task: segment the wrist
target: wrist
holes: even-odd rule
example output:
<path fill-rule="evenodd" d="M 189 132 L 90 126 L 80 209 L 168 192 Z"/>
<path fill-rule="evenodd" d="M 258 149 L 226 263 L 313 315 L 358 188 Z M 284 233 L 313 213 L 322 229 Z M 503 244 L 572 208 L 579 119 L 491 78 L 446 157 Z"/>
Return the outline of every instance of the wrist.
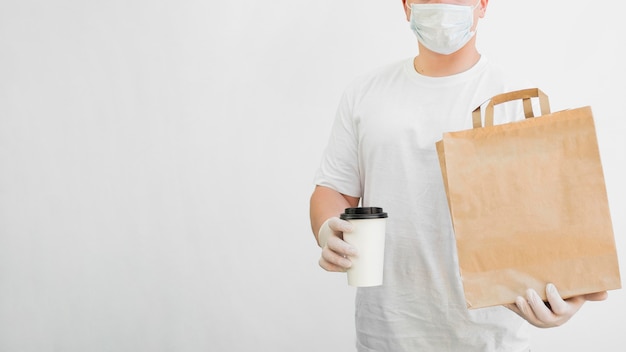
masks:
<path fill-rule="evenodd" d="M 321 225 L 317 235 L 318 244 L 322 249 L 326 246 L 328 239 L 332 233 L 332 231 L 330 228 L 329 223 L 332 218 L 329 218 Z"/>

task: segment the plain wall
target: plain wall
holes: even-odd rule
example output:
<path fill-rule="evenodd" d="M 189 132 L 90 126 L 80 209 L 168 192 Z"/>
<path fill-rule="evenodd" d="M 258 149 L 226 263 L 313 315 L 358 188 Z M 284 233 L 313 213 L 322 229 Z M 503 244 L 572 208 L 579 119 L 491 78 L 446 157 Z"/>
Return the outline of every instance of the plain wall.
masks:
<path fill-rule="evenodd" d="M 354 351 L 353 288 L 347 286 L 344 274 L 326 273 L 318 265 L 319 251 L 309 228 L 308 207 L 313 175 L 326 142 L 340 95 L 351 79 L 381 65 L 417 54 L 416 40 L 406 24 L 400 1 L 270 1 L 132 0 L 88 1 L 0 0 L 0 352 L 89 351 Z M 625 43 L 620 13 L 585 1 L 492 1 L 479 29 L 478 45 L 483 53 L 504 66 L 527 75 L 549 95 L 553 110 L 589 105 L 593 107 L 622 271 L 626 262 L 625 185 L 626 121 L 623 102 L 626 96 Z M 586 304 L 570 322 L 558 329 L 534 330 L 533 351 L 622 351 L 626 341 L 626 294 L 616 289 L 606 302 Z"/>

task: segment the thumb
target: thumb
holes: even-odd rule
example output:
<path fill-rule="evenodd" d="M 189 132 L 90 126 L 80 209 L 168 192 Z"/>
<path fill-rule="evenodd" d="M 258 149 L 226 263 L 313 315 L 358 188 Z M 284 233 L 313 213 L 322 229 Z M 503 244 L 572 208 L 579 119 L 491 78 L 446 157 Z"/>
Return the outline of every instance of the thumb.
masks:
<path fill-rule="evenodd" d="M 607 291 L 604 291 L 600 292 L 592 293 L 584 295 L 584 298 L 588 301 L 602 301 L 607 299 L 608 297 L 608 293 Z"/>

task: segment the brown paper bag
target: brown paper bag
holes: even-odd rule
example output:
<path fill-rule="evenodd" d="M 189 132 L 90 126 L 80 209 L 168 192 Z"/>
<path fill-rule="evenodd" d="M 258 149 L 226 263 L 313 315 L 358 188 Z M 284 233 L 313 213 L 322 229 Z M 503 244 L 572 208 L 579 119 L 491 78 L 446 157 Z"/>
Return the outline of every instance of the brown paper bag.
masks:
<path fill-rule="evenodd" d="M 495 95 L 485 108 L 485 127 L 481 127 L 481 107 L 474 110 L 474 129 L 448 133 L 436 144 L 456 239 L 461 276 L 468 309 L 512 303 L 529 288 L 535 289 L 545 301 L 545 285 L 553 282 L 563 298 L 584 294 L 621 288 L 618 260 L 591 108 L 585 107 L 551 113 L 547 96 L 537 88 Z M 519 99 L 523 100 L 526 120 L 493 126 L 493 107 L 498 104 Z M 540 118 L 533 118 L 531 98 L 539 98 L 542 114 Z"/>

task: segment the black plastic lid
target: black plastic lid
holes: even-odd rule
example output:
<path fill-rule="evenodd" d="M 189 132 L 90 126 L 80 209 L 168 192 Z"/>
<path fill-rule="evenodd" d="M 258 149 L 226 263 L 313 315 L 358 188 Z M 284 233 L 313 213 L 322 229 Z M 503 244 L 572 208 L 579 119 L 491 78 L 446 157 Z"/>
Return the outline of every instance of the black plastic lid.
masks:
<path fill-rule="evenodd" d="M 355 219 L 370 219 L 387 218 L 388 214 L 385 212 L 383 212 L 383 209 L 379 207 L 358 207 L 354 208 L 346 208 L 344 212 L 339 217 L 344 220 Z"/>

